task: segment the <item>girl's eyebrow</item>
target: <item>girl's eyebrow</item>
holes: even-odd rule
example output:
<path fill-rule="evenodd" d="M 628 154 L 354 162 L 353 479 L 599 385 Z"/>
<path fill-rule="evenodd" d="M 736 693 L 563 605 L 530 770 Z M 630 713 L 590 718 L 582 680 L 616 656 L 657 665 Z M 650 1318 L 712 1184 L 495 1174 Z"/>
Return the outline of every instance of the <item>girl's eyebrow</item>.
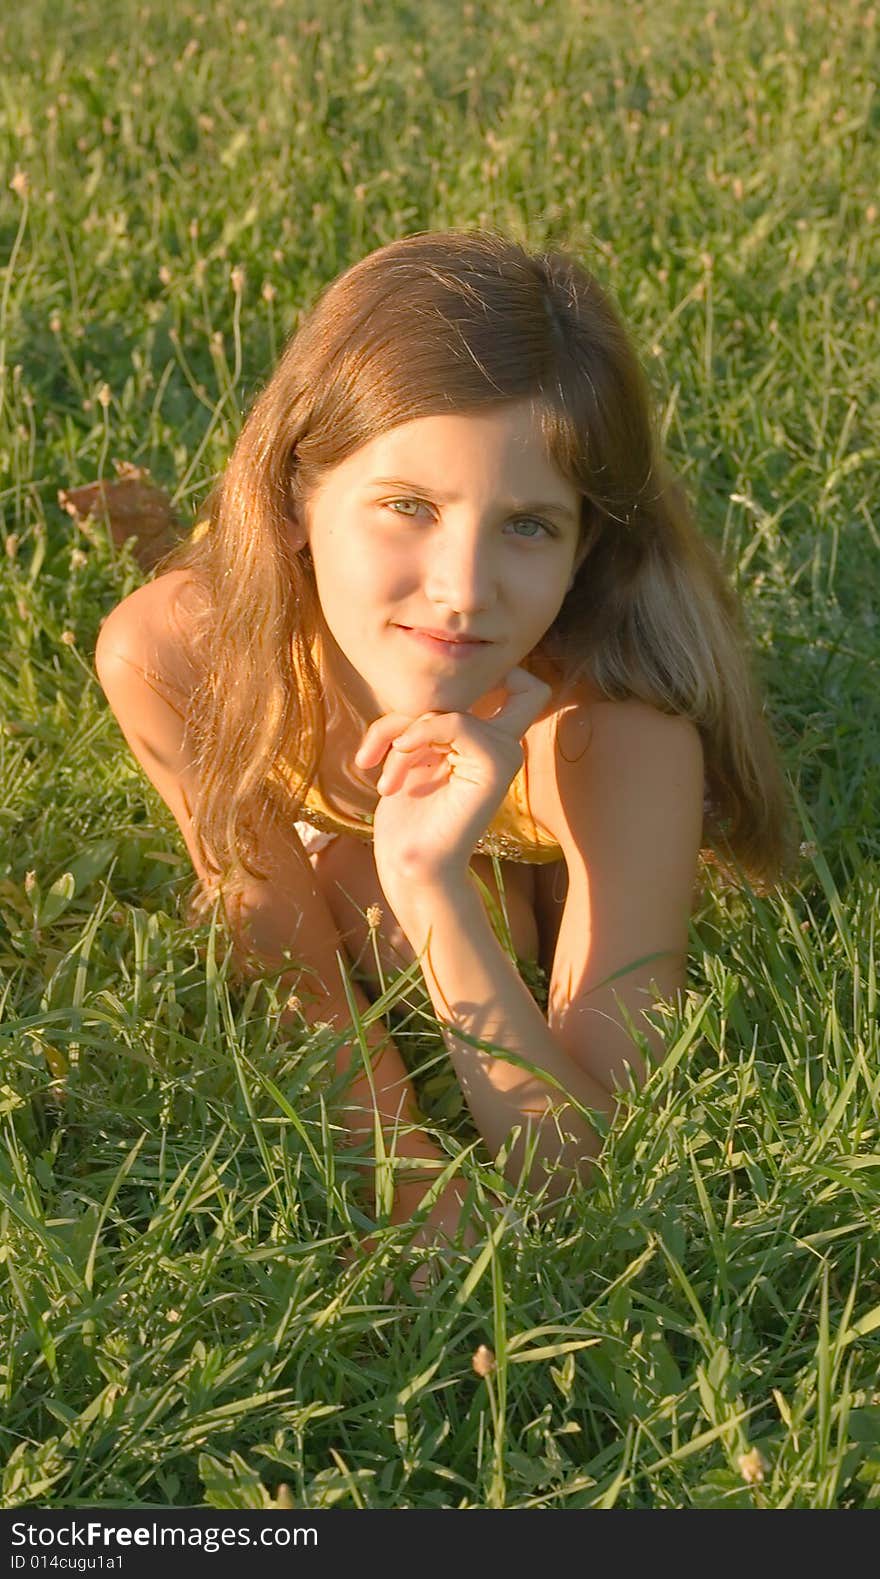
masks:
<path fill-rule="evenodd" d="M 458 496 L 441 490 L 433 489 L 401 477 L 378 477 L 371 480 L 367 487 L 391 486 L 407 488 L 418 494 L 426 494 L 443 503 L 455 503 Z M 577 514 L 565 503 L 551 500 L 529 502 L 509 501 L 503 508 L 513 511 L 540 511 L 564 517 L 573 522 L 577 520 Z"/>

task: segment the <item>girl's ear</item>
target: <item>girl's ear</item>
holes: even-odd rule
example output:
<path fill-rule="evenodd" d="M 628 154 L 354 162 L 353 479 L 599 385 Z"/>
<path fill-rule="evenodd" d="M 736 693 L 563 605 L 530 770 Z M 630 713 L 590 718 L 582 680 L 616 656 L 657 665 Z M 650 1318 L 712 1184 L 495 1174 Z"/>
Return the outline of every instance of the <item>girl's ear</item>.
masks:
<path fill-rule="evenodd" d="M 287 507 L 285 525 L 285 532 L 289 546 L 293 552 L 297 552 L 308 544 L 308 530 L 299 507 L 290 502 Z"/>
<path fill-rule="evenodd" d="M 597 524 L 594 520 L 583 527 L 581 540 L 575 554 L 572 572 L 567 591 L 570 590 L 582 565 L 593 547 L 599 534 Z"/>
<path fill-rule="evenodd" d="M 581 566 L 586 558 L 589 551 L 590 543 L 586 541 L 577 551 L 571 575 L 566 590 L 571 590 Z"/>

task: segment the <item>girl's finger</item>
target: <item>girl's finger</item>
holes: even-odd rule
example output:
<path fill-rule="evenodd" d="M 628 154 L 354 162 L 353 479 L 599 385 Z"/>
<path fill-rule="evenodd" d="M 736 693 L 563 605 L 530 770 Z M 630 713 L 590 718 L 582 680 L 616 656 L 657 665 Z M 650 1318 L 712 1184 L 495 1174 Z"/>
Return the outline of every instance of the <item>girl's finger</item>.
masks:
<path fill-rule="evenodd" d="M 374 721 L 368 728 L 354 757 L 354 764 L 363 769 L 374 767 L 383 759 L 391 746 L 404 754 L 427 745 L 447 745 L 457 736 L 467 738 L 471 733 L 470 720 L 519 742 L 552 695 L 552 688 L 518 665 L 508 672 L 503 684 L 506 700 L 490 719 L 481 720 L 474 714 L 459 715 L 434 711 L 426 712 L 414 720 L 405 714 L 389 713 Z"/>
<path fill-rule="evenodd" d="M 520 666 L 515 666 L 507 675 L 504 682 L 508 697 L 501 708 L 486 722 L 494 730 L 499 728 L 520 741 L 552 696 L 552 688 Z"/>
<path fill-rule="evenodd" d="M 381 794 L 392 793 L 404 783 L 411 767 L 436 769 L 445 760 L 451 761 L 457 755 L 451 745 L 439 745 L 426 742 L 415 742 L 408 748 L 397 753 L 397 744 L 395 740 L 390 747 L 376 785 Z"/>
<path fill-rule="evenodd" d="M 367 730 L 354 756 L 355 765 L 362 768 L 368 768 L 375 765 L 382 759 L 392 739 L 404 731 L 413 721 L 410 715 L 389 713 L 374 721 Z"/>
<path fill-rule="evenodd" d="M 487 738 L 502 736 L 510 742 L 518 743 L 552 695 L 551 687 L 519 667 L 510 671 L 505 681 L 507 697 L 502 707 L 489 719 L 479 719 L 473 714 L 440 713 L 421 715 L 391 741 L 394 749 L 404 753 L 429 745 L 447 746 L 457 739 L 471 744 L 475 749 L 486 748 Z"/>
<path fill-rule="evenodd" d="M 455 738 L 462 738 L 466 731 L 463 715 L 449 713 L 425 715 L 412 723 L 390 742 L 394 750 L 406 753 L 432 746 L 442 749 L 449 746 Z"/>
<path fill-rule="evenodd" d="M 392 744 L 417 726 L 431 718 L 443 717 L 437 712 L 425 712 L 418 718 L 413 718 L 402 712 L 385 712 L 384 717 L 378 718 L 371 724 L 354 755 L 355 767 L 374 767 L 382 758 Z"/>

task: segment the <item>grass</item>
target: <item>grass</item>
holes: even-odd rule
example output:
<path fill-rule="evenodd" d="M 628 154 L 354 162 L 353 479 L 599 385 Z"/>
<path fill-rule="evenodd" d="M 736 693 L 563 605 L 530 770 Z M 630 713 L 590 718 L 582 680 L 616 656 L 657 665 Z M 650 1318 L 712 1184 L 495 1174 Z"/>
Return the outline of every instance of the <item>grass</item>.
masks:
<path fill-rule="evenodd" d="M 880 1270 L 880 1052 L 877 1025 L 880 715 L 877 663 L 877 12 L 860 4 L 734 3 L 700 14 L 682 0 L 659 7 L 490 0 L 471 7 L 380 5 L 83 3 L 58 8 L 38 0 L 3 23 L 0 141 L 13 188 L 0 193 L 0 496 L 5 540 L 0 611 L 0 1208 L 3 1506 L 273 1506 L 283 1483 L 299 1507 L 870 1507 L 880 1500 Z M 410 229 L 487 222 L 578 251 L 620 301 L 650 371 L 669 448 L 743 596 L 760 673 L 802 819 L 803 868 L 797 882 L 764 898 L 708 888 L 692 923 L 687 998 L 662 1016 L 670 1053 L 609 1132 L 596 1184 L 541 1223 L 516 1189 L 494 1208 L 501 1170 L 474 1142 L 417 979 L 390 984 L 387 1002 L 438 1135 L 471 1187 L 481 1239 L 468 1261 L 438 1265 L 438 1285 L 420 1300 L 408 1292 L 405 1230 L 380 1230 L 376 1250 L 343 1271 L 339 1253 L 367 1228 L 331 1115 L 329 1031 L 295 1044 L 281 1029 L 274 982 L 232 990 L 211 924 L 188 933 L 177 909 L 191 870 L 174 822 L 131 758 L 98 689 L 91 662 L 99 620 L 142 576 L 101 528 L 77 529 L 56 505 L 57 490 L 111 474 L 115 457 L 149 466 L 191 522 L 278 347 L 318 288 L 366 250 Z"/>

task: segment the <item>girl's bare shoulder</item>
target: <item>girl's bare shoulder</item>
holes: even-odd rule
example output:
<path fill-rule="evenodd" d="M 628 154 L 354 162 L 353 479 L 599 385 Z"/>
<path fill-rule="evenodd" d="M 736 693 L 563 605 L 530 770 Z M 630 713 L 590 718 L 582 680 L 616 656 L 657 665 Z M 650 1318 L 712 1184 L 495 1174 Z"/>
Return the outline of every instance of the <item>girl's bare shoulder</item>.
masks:
<path fill-rule="evenodd" d="M 659 727 L 678 742 L 682 729 L 696 736 L 696 728 L 688 720 L 664 713 L 649 703 L 636 698 L 617 699 L 608 697 L 590 677 L 584 677 L 568 689 L 557 684 L 546 708 L 527 733 L 529 798 L 532 811 L 539 822 L 557 836 L 566 819 L 559 777 L 568 777 L 564 765 L 579 762 L 592 747 L 589 758 L 594 759 L 598 750 L 616 752 L 622 740 L 642 740 L 652 738 Z M 540 677 L 554 685 L 552 673 L 541 671 Z"/>
<path fill-rule="evenodd" d="M 121 659 L 155 680 L 166 683 L 174 692 L 190 694 L 201 676 L 197 650 L 197 615 L 201 600 L 191 571 L 172 570 L 137 588 L 113 608 L 102 623 L 94 656 L 98 668 L 115 659 Z"/>

